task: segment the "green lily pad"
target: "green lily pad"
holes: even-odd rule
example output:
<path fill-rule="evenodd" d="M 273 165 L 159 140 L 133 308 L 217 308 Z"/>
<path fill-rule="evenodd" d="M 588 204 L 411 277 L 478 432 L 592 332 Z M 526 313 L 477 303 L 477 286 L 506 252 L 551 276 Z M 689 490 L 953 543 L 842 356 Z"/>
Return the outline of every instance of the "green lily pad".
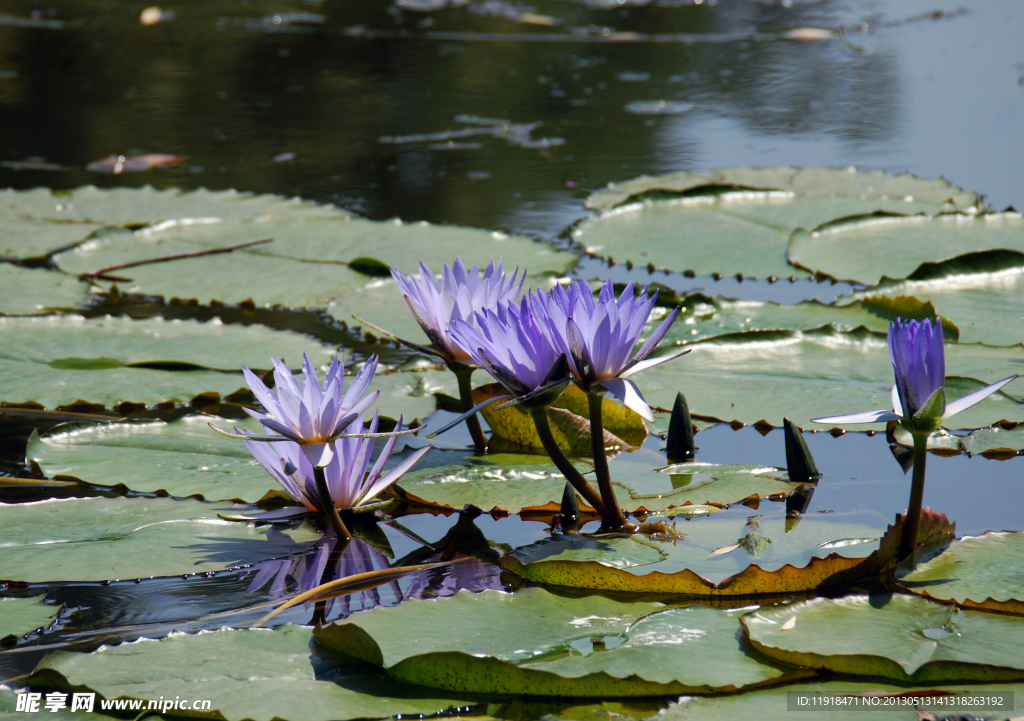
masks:
<path fill-rule="evenodd" d="M 240 499 L 253 504 L 269 490 L 278 488 L 278 484 L 253 458 L 241 441 L 225 437 L 213 431 L 208 425 L 210 421 L 222 428 L 243 427 L 258 433 L 265 432 L 255 420 L 231 421 L 200 415 L 186 417 L 172 422 L 122 423 L 60 429 L 30 438 L 26 454 L 28 459 L 36 462 L 47 476 L 62 475 L 73 476 L 97 485 L 123 484 L 133 491 L 145 492 L 164 491 L 175 497 L 199 495 L 209 500 Z"/>
<path fill-rule="evenodd" d="M 334 303 L 337 316 L 350 323 L 349 313 L 376 307 L 361 303 L 368 297 L 361 292 L 346 300 L 346 295 L 369 285 L 375 288 L 388 287 L 397 294 L 392 282 L 359 272 L 371 262 L 418 272 L 416 262 L 423 259 L 435 272 L 461 255 L 464 260 L 485 265 L 489 259 L 503 257 L 510 271 L 517 266 L 530 271 L 531 277 L 564 273 L 575 264 L 576 256 L 526 238 L 466 228 L 343 219 L 233 221 L 108 234 L 54 257 L 58 265 L 68 273 L 81 274 L 112 266 L 175 254 L 194 252 L 269 237 L 273 242 L 222 254 L 136 266 L 108 272 L 110 276 L 131 279 L 118 282 L 120 288 L 146 294 L 236 303 L 250 298 L 260 306 L 325 307 Z M 366 319 L 386 325 L 387 318 L 379 316 Z M 347 264 L 358 259 L 357 269 L 350 269 Z"/>
<path fill-rule="evenodd" d="M 1024 447 L 1024 424 L 1009 429 L 996 426 L 975 430 L 966 435 L 953 434 L 941 429 L 928 436 L 928 449 L 958 453 L 979 454 L 987 458 L 994 458 L 1004 460 L 1017 455 Z M 898 425 L 894 431 L 896 443 L 911 449 L 914 445 L 911 434 Z"/>
<path fill-rule="evenodd" d="M 834 600 L 821 598 L 790 605 L 762 609 L 740 619 L 747 635 L 755 648 L 772 658 L 800 665 L 820 665 L 835 672 L 887 678 L 910 683 L 965 681 L 1003 681 L 1024 679 L 1024 659 L 1019 652 L 1024 639 L 1024 622 L 1017 618 L 944 606 L 915 596 L 896 595 L 875 597 L 853 595 Z"/>
<path fill-rule="evenodd" d="M 347 213 L 334 207 L 276 195 L 255 195 L 234 190 L 211 191 L 203 188 L 191 191 L 183 191 L 173 188 L 160 190 L 152 187 L 101 189 L 91 186 L 83 186 L 71 191 L 53 191 L 43 188 L 20 191 L 10 190 L 0 191 L 0 216 L 38 219 L 63 223 L 87 223 L 115 227 L 147 226 L 168 221 L 176 221 L 186 225 L 204 221 L 250 219 L 281 219 L 348 218 Z"/>
<path fill-rule="evenodd" d="M 786 524 L 785 509 L 771 504 L 754 517 L 748 508 L 733 509 L 675 524 L 675 532 L 684 536 L 678 539 L 663 537 L 593 537 L 597 545 L 569 546 L 547 540 L 523 547 L 500 559 L 503 568 L 534 582 L 560 586 L 615 590 L 716 595 L 747 595 L 812 589 L 835 582 L 838 575 L 858 566 L 881 566 L 874 561 L 890 554 L 889 543 L 879 552 L 885 529 L 884 520 L 876 514 L 846 513 L 803 517 L 797 525 Z M 628 570 L 621 568 L 621 558 L 635 555 L 635 543 L 657 550 L 662 557 Z M 771 543 L 750 544 L 750 535 L 755 535 Z"/>
<path fill-rule="evenodd" d="M 937 314 L 932 304 L 912 296 L 900 295 L 895 297 L 881 296 L 866 292 L 862 298 L 842 305 L 826 304 L 816 300 L 809 300 L 794 304 L 782 304 L 717 297 L 710 298 L 697 294 L 682 299 L 680 316 L 669 330 L 662 343 L 680 345 L 720 335 L 753 331 L 784 330 L 800 331 L 817 329 L 827 325 L 841 331 L 852 331 L 862 327 L 875 332 L 886 333 L 890 322 L 898 317 L 908 320 L 936 320 Z M 944 334 L 947 340 L 959 340 L 959 327 L 948 318 L 943 318 Z M 655 328 L 658 318 L 652 318 L 649 329 Z"/>
<path fill-rule="evenodd" d="M 46 258 L 55 250 L 83 243 L 102 226 L 91 223 L 60 222 L 30 218 L 19 218 L 4 214 L 0 214 L 4 219 L 4 231 L 0 245 L 0 258 L 11 258 L 21 260 Z"/>
<path fill-rule="evenodd" d="M 820 228 L 811 233 L 795 232 L 789 244 L 788 258 L 790 262 L 808 271 L 819 272 L 837 279 L 854 281 L 870 285 L 878 284 L 884 276 L 895 279 L 906 278 L 924 263 L 937 263 L 969 253 L 992 250 L 1024 251 L 1024 220 L 1018 212 L 969 215 L 956 213 L 929 217 L 895 217 L 891 216 L 855 218 Z"/>
<path fill-rule="evenodd" d="M 320 651 L 312 641 L 309 627 L 286 625 L 273 631 L 224 629 L 193 634 L 173 634 L 156 642 L 146 639 L 101 648 L 89 654 L 57 651 L 39 663 L 31 682 L 65 690 L 69 687 L 97 692 L 98 699 L 200 699 L 212 701 L 209 713 L 229 721 L 281 719 L 285 721 L 325 721 L 392 717 L 396 715 L 431 715 L 475 702 L 469 697 L 437 694 L 425 689 L 403 686 L 377 672 Z"/>
<path fill-rule="evenodd" d="M 89 295 L 89 286 L 73 277 L 43 269 L 31 269 L 0 262 L 0 287 L 4 287 L 4 293 L 0 297 L 0 315 L 25 316 L 42 314 L 52 309 L 73 309 L 83 303 Z"/>
<path fill-rule="evenodd" d="M 263 307 L 324 308 L 341 293 L 358 288 L 371 279 L 341 264 L 306 262 L 237 250 L 233 252 L 135 266 L 108 272 L 109 276 L 124 279 L 119 281 L 96 279 L 95 284 L 108 288 L 115 285 L 122 291 L 166 298 L 195 299 L 202 303 L 216 301 L 229 304 L 251 301 Z M 207 246 L 186 241 L 156 238 L 151 235 L 124 231 L 110 234 L 58 255 L 53 258 L 63 271 L 76 275 L 89 273 L 106 267 L 164 256 L 201 251 Z M 244 226 L 250 231 L 242 241 L 267 237 L 267 228 L 257 223 Z M 302 227 L 335 225 L 328 221 L 294 221 Z M 212 245 L 226 245 L 240 241 L 233 238 Z"/>
<path fill-rule="evenodd" d="M 305 351 L 318 363 L 327 363 L 334 350 L 304 335 L 257 326 L 226 325 L 216 321 L 209 322 L 105 317 L 86 319 L 76 315 L 21 318 L 0 318 L 0 330 L 6 339 L 0 351 L 0 369 L 4 374 L 3 400 L 18 402 L 33 400 L 51 407 L 80 399 L 109 406 L 125 400 L 150 404 L 170 400 L 187 401 L 198 393 L 210 391 L 226 395 L 245 385 L 240 372 L 222 373 L 205 369 L 236 371 L 242 367 L 269 368 L 271 356 L 282 357 L 297 368 Z"/>
<path fill-rule="evenodd" d="M 0 579 L 33 583 L 64 581 L 95 581 L 181 575 L 223 570 L 230 567 L 282 556 L 317 541 L 321 537 L 308 522 L 293 528 L 267 527 L 221 520 L 217 514 L 245 512 L 245 506 L 205 503 L 190 499 L 112 497 L 106 498 L 55 500 L 24 504 L 0 504 L 0 524 L 5 530 L 5 548 L 0 560 Z"/>
<path fill-rule="evenodd" d="M 987 251 L 961 256 L 949 261 L 922 265 L 905 281 L 884 280 L 871 290 L 854 293 L 848 297 L 858 299 L 864 296 L 891 297 L 910 295 L 927 299 L 934 305 L 936 312 L 957 322 L 960 342 L 982 342 L 993 345 L 1013 345 L 1024 339 L 1024 325 L 1018 299 L 1024 295 L 1024 254 L 1006 251 Z M 840 298 L 837 303 L 844 303 L 847 298 Z"/>
<path fill-rule="evenodd" d="M 862 721 L 920 721 L 918 710 L 934 714 L 940 719 L 955 713 L 991 716 L 993 707 L 977 703 L 985 698 L 1013 693 L 1016 701 L 1024 691 L 1024 685 L 1011 683 L 962 686 L 939 684 L 915 688 L 871 681 L 827 681 L 764 689 L 736 695 L 716 697 L 683 697 L 650 719 L 661 721 L 719 721 L 723 719 L 757 719 L 761 721 L 792 721 L 794 712 L 798 710 L 801 721 L 829 721 L 846 716 Z M 803 697 L 803 703 L 793 698 L 794 708 L 790 708 L 790 697 Z M 1012 712 L 1007 705 L 1003 712 Z"/>
<path fill-rule="evenodd" d="M 370 388 L 381 392 L 373 407 L 380 415 L 398 419 L 400 415 L 404 416 L 403 422 L 407 425 L 413 420 L 425 421 L 436 409 L 437 402 L 433 395 L 440 394 L 457 395 L 457 380 L 451 372 L 427 368 L 422 370 L 379 373 L 375 376 Z M 372 413 L 371 409 L 365 416 L 368 419 Z"/>
<path fill-rule="evenodd" d="M 771 189 L 816 197 L 847 196 L 858 198 L 890 198 L 904 200 L 909 196 L 913 200 L 935 203 L 951 203 L 959 207 L 968 207 L 977 203 L 977 194 L 965 192 L 942 178 L 933 179 L 921 178 L 908 173 L 890 175 L 878 170 L 860 171 L 852 167 L 842 168 L 776 166 L 772 167 L 738 167 L 718 169 L 707 175 L 683 172 L 660 176 L 642 176 L 625 182 L 609 183 L 608 187 L 589 196 L 586 202 L 587 207 L 599 210 L 609 210 L 634 197 L 658 191 L 680 194 L 703 186 L 714 185 L 756 189 Z"/>
<path fill-rule="evenodd" d="M 670 409 L 679 390 L 686 394 L 692 413 L 749 424 L 762 420 L 779 427 L 785 415 L 800 427 L 813 428 L 810 418 L 891 408 L 891 390 L 894 380 L 884 334 L 860 329 L 846 333 L 827 326 L 808 331 L 756 331 L 719 336 L 691 344 L 693 353 L 632 376 L 649 404 Z M 979 344 L 946 344 L 947 397 L 952 401 L 987 384 L 1020 372 L 1024 346 L 992 347 Z M 1010 383 L 1003 394 L 997 394 L 946 421 L 948 428 L 981 428 L 1001 420 L 1024 421 L 1024 405 L 1016 402 L 1024 390 Z M 882 429 L 883 424 L 849 426 L 855 430 Z"/>
<path fill-rule="evenodd" d="M 977 536 L 968 536 L 955 541 L 937 557 L 915 568 L 899 582 L 908 589 L 925 597 L 945 602 L 953 602 L 966 608 L 988 610 L 1024 615 L 1024 583 L 1019 572 L 1024 559 L 1024 533 L 1001 532 L 997 533 L 990 532 Z"/>
<path fill-rule="evenodd" d="M 600 597 L 564 598 L 534 587 L 511 594 L 493 591 L 405 603 L 393 608 L 380 607 L 314 631 L 319 643 L 383 667 L 392 677 L 405 682 L 458 691 L 546 696 L 637 696 L 693 692 L 712 693 L 790 680 L 781 670 L 761 663 L 745 653 L 737 635 L 737 613 L 700 606 L 669 608 L 654 602 L 623 603 Z M 495 633 L 495 628 L 515 628 L 515 634 Z"/>
<path fill-rule="evenodd" d="M 37 596 L 29 598 L 0 598 L 0 643 L 5 645 L 39 628 L 44 628 L 49 626 L 60 609 L 61 605 L 46 604 L 42 602 L 42 598 Z"/>
<path fill-rule="evenodd" d="M 861 173 L 823 168 L 737 168 L 718 170 L 710 177 L 679 173 L 664 179 L 644 177 L 603 190 L 587 200 L 588 206 L 604 212 L 573 230 L 573 238 L 592 254 L 673 271 L 691 271 L 698 274 L 741 274 L 754 277 L 805 275 L 787 262 L 785 255 L 790 233 L 799 228 L 813 229 L 837 219 L 882 212 L 906 216 L 938 213 L 972 205 L 977 198 L 941 180 L 927 180 L 908 175 L 891 177 L 879 172 Z M 955 197 L 960 206 L 949 202 Z"/>

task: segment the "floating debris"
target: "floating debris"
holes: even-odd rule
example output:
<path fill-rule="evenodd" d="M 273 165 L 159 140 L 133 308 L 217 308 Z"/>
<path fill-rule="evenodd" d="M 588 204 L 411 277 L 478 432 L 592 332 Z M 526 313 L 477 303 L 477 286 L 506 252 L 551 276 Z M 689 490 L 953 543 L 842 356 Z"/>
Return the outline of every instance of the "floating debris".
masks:
<path fill-rule="evenodd" d="M 435 149 L 451 150 L 456 148 L 458 144 L 452 144 L 453 140 L 476 136 L 490 136 L 503 139 L 512 145 L 525 148 L 548 148 L 565 144 L 564 138 L 532 138 L 532 132 L 541 126 L 542 122 L 526 123 L 514 123 L 508 120 L 465 115 L 457 115 L 455 121 L 462 123 L 477 126 L 458 130 L 445 131 L 436 133 L 407 135 L 403 136 L 382 136 L 377 141 L 383 144 L 399 144 L 428 143 L 439 144 Z M 467 146 L 460 149 L 469 149 Z"/>
<path fill-rule="evenodd" d="M 690 110 L 694 107 L 694 103 L 662 100 L 649 100 L 645 101 L 635 101 L 626 105 L 624 109 L 628 112 L 639 115 L 671 115 L 684 113 Z"/>
<path fill-rule="evenodd" d="M 161 9 L 159 6 L 151 6 L 146 8 L 140 13 L 139 22 L 144 26 L 152 26 L 162 22 L 167 22 L 175 19 L 175 15 L 173 11 Z"/>
<path fill-rule="evenodd" d="M 143 154 L 132 156 L 114 155 L 89 163 L 86 167 L 87 171 L 118 174 L 125 172 L 141 172 L 182 162 L 188 158 L 182 156 L 167 154 Z"/>
<path fill-rule="evenodd" d="M 25 161 L 0 161 L 0 167 L 17 171 L 26 170 L 49 171 L 58 171 L 63 169 L 61 165 L 47 162 L 40 160 L 27 160 Z"/>
<path fill-rule="evenodd" d="M 28 17 L 24 17 L 0 14 L 0 26 L 7 25 L 7 26 L 50 29 L 61 29 L 65 27 L 65 23 L 60 20 L 54 20 L 42 19 L 40 12 L 36 10 Z"/>
<path fill-rule="evenodd" d="M 831 30 L 819 28 L 801 27 L 784 32 L 779 36 L 786 39 L 805 41 L 811 41 L 826 40 L 835 38 L 835 33 Z"/>
<path fill-rule="evenodd" d="M 621 72 L 616 74 L 616 79 L 623 82 L 630 82 L 634 83 L 645 82 L 650 79 L 650 74 L 643 72 Z"/>
<path fill-rule="evenodd" d="M 274 156 L 271 160 L 275 163 L 284 163 L 293 161 L 297 158 L 297 154 L 293 152 L 285 152 Z"/>

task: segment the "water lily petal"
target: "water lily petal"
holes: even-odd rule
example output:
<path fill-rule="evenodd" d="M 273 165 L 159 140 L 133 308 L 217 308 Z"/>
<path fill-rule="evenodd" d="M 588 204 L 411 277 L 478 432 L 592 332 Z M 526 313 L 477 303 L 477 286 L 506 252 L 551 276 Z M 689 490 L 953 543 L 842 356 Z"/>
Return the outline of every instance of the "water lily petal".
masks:
<path fill-rule="evenodd" d="M 1019 376 L 1013 375 L 947 404 L 944 414 L 942 418 L 944 420 L 978 403 L 999 390 Z"/>
<path fill-rule="evenodd" d="M 899 420 L 903 417 L 891 411 L 881 410 L 836 416 L 824 417 L 811 419 L 814 423 L 851 424 L 882 422 L 886 422 L 892 420 Z"/>
<path fill-rule="evenodd" d="M 597 381 L 622 402 L 625 406 L 633 410 L 648 422 L 653 422 L 654 418 L 650 408 L 635 383 L 627 379 L 615 378 Z"/>

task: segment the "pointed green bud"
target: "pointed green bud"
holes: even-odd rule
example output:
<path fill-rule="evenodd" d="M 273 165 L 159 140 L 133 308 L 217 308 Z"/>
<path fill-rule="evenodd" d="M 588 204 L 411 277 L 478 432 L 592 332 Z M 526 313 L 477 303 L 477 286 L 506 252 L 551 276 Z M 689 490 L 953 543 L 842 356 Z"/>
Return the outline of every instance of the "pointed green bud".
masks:
<path fill-rule="evenodd" d="M 946 408 L 946 403 L 944 387 L 939 386 L 929 397 L 919 410 L 910 418 L 905 417 L 901 422 L 904 428 L 913 434 L 930 433 L 938 429 L 942 421 Z"/>
<path fill-rule="evenodd" d="M 560 514 L 561 512 L 560 527 L 564 533 L 573 533 L 578 532 L 579 526 L 579 509 L 577 496 L 575 490 L 569 482 L 566 482 L 561 503 Z"/>
<path fill-rule="evenodd" d="M 687 402 L 683 393 L 679 392 L 676 397 L 672 412 L 666 442 L 666 450 L 669 461 L 674 463 L 692 461 L 695 457 L 694 431 L 692 421 Z"/>
<path fill-rule="evenodd" d="M 802 435 L 802 431 L 791 422 L 789 418 L 784 418 L 784 429 L 787 469 L 790 480 L 798 482 L 815 482 L 820 475 L 810 451 Z"/>

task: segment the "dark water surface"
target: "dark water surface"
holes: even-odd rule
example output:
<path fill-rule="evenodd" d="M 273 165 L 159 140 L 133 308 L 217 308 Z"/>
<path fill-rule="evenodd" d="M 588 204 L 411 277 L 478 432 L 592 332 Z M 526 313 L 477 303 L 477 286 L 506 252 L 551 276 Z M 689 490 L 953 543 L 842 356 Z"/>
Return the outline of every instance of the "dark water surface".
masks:
<path fill-rule="evenodd" d="M 221 0 L 168 4 L 175 18 L 147 28 L 138 22 L 141 5 L 98 0 L 3 0 L 0 14 L 0 185 L 70 187 L 86 184 L 227 188 L 288 194 L 338 203 L 374 219 L 392 217 L 523 231 L 550 239 L 583 213 L 581 201 L 592 189 L 636 175 L 737 165 L 850 165 L 939 176 L 986 194 L 993 206 L 1024 205 L 1024 43 L 1024 7 L 1016 0 L 801 1 L 696 0 L 540 0 L 536 2 L 416 0 L 359 3 L 310 0 Z M 105 156 L 164 153 L 188 157 L 178 166 L 117 176 L 83 169 Z M 835 39 L 802 42 L 782 37 L 796 26 L 834 30 Z M 635 114 L 636 102 L 661 101 L 677 114 Z M 13 169 L 27 161 L 59 167 L 53 170 Z"/>

